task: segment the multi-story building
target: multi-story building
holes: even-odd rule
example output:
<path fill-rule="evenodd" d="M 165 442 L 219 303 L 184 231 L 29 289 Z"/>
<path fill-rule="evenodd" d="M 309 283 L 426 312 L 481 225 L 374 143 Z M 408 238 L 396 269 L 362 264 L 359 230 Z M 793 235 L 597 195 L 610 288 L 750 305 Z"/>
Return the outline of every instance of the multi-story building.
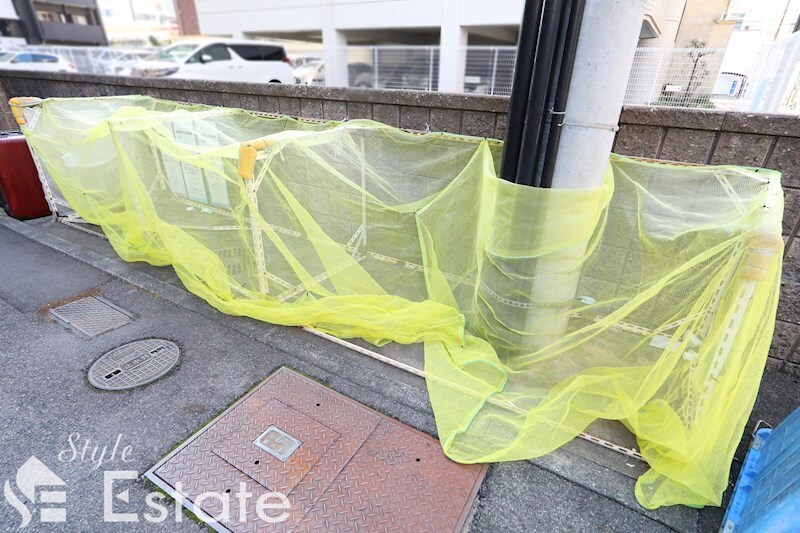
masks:
<path fill-rule="evenodd" d="M 175 12 L 177 18 L 179 29 L 181 35 L 196 35 L 200 33 L 197 11 L 194 0 L 174 0 Z"/>
<path fill-rule="evenodd" d="M 725 18 L 731 20 L 735 25 L 734 29 L 738 32 L 752 32 L 758 34 L 762 43 L 769 43 L 789 35 L 795 31 L 795 27 L 800 16 L 800 0 L 729 0 Z"/>
<path fill-rule="evenodd" d="M 438 89 L 460 91 L 464 87 L 466 52 L 467 45 L 516 45 L 524 0 L 356 0 L 276 0 L 257 2 L 246 0 L 204 0 L 196 4 L 200 30 L 204 34 L 229 36 L 239 38 L 278 38 L 321 43 L 325 62 L 325 80 L 328 85 L 347 85 L 348 77 L 346 48 L 350 45 L 368 44 L 379 45 L 426 45 L 437 46 Z M 685 0 L 649 0 L 641 32 L 642 40 L 656 39 L 678 25 L 668 18 L 675 11 L 672 4 L 679 4 L 678 23 Z"/>
<path fill-rule="evenodd" d="M 729 0 L 657 0 L 651 4 L 653 11 L 661 14 L 661 31 L 659 35 L 640 39 L 626 94 L 626 103 L 709 107 L 713 106 L 712 99 L 724 54 L 736 22 L 725 19 L 725 12 Z"/>
<path fill-rule="evenodd" d="M 735 25 L 723 63 L 723 71 L 734 73 L 744 77 L 751 73 L 759 51 L 763 47 L 792 34 L 800 16 L 800 0 L 762 0 L 757 2 L 742 0 L 730 0 L 725 17 Z"/>
<path fill-rule="evenodd" d="M 117 45 L 140 46 L 154 44 L 168 44 L 178 36 L 178 24 L 172 0 L 97 0 L 108 38 L 111 44 Z"/>
<path fill-rule="evenodd" d="M 104 45 L 108 43 L 95 0 L 12 0 L 19 23 L 20 29 L 28 44 L 96 45 Z"/>
<path fill-rule="evenodd" d="M 12 0 L 0 0 L 0 49 L 7 47 L 11 47 L 25 43 L 24 35 L 22 31 L 22 27 L 15 9 Z"/>

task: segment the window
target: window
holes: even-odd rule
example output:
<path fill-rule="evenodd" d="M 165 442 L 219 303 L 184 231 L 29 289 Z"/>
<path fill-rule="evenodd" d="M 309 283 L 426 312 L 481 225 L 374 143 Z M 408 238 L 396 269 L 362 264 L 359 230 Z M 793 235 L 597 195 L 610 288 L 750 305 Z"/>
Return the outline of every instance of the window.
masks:
<path fill-rule="evenodd" d="M 33 54 L 27 53 L 21 53 L 16 56 L 12 62 L 13 63 L 32 63 L 33 61 Z"/>
<path fill-rule="evenodd" d="M 243 59 L 253 61 L 282 61 L 286 56 L 285 50 L 280 46 L 264 45 L 234 44 L 229 47 L 239 56 Z"/>
<path fill-rule="evenodd" d="M 160 51 L 151 58 L 156 61 L 182 62 L 190 53 L 196 49 L 197 45 L 195 44 L 178 44 Z M 196 62 L 194 55 L 188 62 Z"/>
<path fill-rule="evenodd" d="M 58 59 L 56 56 L 45 54 L 32 54 L 33 56 L 32 62 L 37 63 L 58 63 Z"/>
<path fill-rule="evenodd" d="M 729 20 L 736 20 L 733 30 L 736 31 L 743 29 L 743 23 L 747 13 L 730 13 L 728 17 Z"/>
<path fill-rule="evenodd" d="M 202 49 L 192 56 L 192 58 L 186 63 L 197 63 L 201 61 L 201 56 L 206 55 L 210 56 L 212 61 L 217 61 L 230 60 L 231 57 L 227 47 L 223 44 L 212 44 Z"/>
<path fill-rule="evenodd" d="M 79 7 L 65 6 L 64 8 L 66 15 L 66 22 L 78 25 L 95 25 L 97 16 L 94 10 Z"/>
<path fill-rule="evenodd" d="M 19 21 L 15 20 L 7 19 L 0 19 L 0 36 L 7 37 L 23 37 L 23 35 Z"/>
<path fill-rule="evenodd" d="M 55 23 L 66 22 L 63 14 L 55 12 L 49 11 L 42 11 L 40 10 L 36 12 L 38 20 L 45 22 L 57 22 Z"/>

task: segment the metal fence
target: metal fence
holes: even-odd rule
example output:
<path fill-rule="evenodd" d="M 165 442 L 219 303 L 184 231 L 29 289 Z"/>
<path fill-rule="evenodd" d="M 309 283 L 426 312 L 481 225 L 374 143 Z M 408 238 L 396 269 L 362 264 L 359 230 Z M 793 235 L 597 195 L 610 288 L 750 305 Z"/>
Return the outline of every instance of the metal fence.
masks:
<path fill-rule="evenodd" d="M 349 46 L 347 50 L 349 81 L 350 86 L 372 88 L 437 91 L 439 83 L 440 50 L 438 46 Z M 516 47 L 502 46 L 471 46 L 466 49 L 464 81 L 463 91 L 483 94 L 510 95 L 516 52 Z M 315 82 L 324 84 L 324 76 Z"/>
<path fill-rule="evenodd" d="M 625 97 L 625 104 L 695 108 L 735 108 L 742 96 L 747 77 L 745 73 L 720 72 L 726 49 L 704 48 L 639 48 L 636 53 Z M 347 48 L 348 72 L 348 84 L 353 87 L 431 91 L 438 91 L 440 54 L 439 46 L 351 46 Z M 463 92 L 496 95 L 510 95 L 516 55 L 516 46 L 469 46 L 465 51 L 465 64 Z M 313 75 L 302 77 L 301 83 L 325 85 L 324 66 L 319 60 Z"/>
<path fill-rule="evenodd" d="M 440 51 L 438 46 L 421 46 L 413 47 L 391 46 L 352 46 L 347 48 L 348 68 L 348 75 L 351 86 L 366 88 L 397 89 L 431 91 L 437 91 L 439 79 L 439 63 Z"/>
<path fill-rule="evenodd" d="M 138 54 L 143 55 L 154 52 L 156 50 L 103 47 L 44 45 L 33 45 L 22 44 L 4 47 L 8 50 L 36 52 L 48 54 L 54 54 L 62 57 L 74 65 L 78 73 L 99 74 L 116 74 L 109 69 L 113 63 L 132 54 Z"/>
<path fill-rule="evenodd" d="M 766 73 L 757 65 L 745 72 L 721 72 L 726 49 L 704 48 L 639 48 L 636 52 L 625 97 L 625 104 L 675 107 L 739 109 L 748 85 L 748 71 L 761 72 L 759 85 L 762 89 L 777 76 L 792 88 L 800 86 L 795 80 L 800 50 L 793 41 L 791 46 L 782 45 L 780 59 L 768 62 L 777 73 Z M 349 46 L 346 50 L 348 66 L 348 85 L 352 87 L 428 91 L 439 90 L 440 46 Z M 495 95 L 510 95 L 516 56 L 516 46 L 467 46 L 466 51 L 462 92 Z M 142 50 L 96 47 L 24 45 L 17 48 L 60 55 L 74 64 L 79 73 L 114 74 L 129 70 L 114 68 L 116 62 Z M 325 85 L 325 65 L 321 58 L 306 57 L 303 65 L 294 70 L 300 84 Z M 784 112 L 800 112 L 799 88 L 791 92 L 791 105 L 783 105 Z M 751 101 L 765 95 L 751 90 L 746 108 L 753 109 L 759 107 Z"/>
<path fill-rule="evenodd" d="M 625 104 L 698 108 L 717 108 L 717 100 L 735 100 L 740 97 L 744 78 L 729 74 L 720 78 L 720 70 L 726 49 L 702 48 L 637 48 L 625 96 Z"/>

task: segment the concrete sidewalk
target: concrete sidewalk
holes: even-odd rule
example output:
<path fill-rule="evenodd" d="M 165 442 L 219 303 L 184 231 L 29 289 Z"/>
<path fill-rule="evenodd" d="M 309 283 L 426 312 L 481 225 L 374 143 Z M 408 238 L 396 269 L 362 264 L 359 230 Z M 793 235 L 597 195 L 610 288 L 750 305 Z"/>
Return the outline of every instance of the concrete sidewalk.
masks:
<path fill-rule="evenodd" d="M 0 459 L 0 483 L 8 479 L 13 487 L 17 469 L 33 454 L 66 483 L 67 530 L 183 531 L 205 529 L 169 504 L 168 516 L 156 523 L 146 520 L 156 514 L 145 501 L 152 488 L 140 475 L 220 411 L 281 366 L 291 367 L 362 403 L 433 436 L 437 432 L 422 379 L 295 328 L 279 327 L 245 318 L 223 315 L 182 289 L 172 269 L 123 263 L 105 241 L 63 225 L 41 220 L 26 224 L 2 216 L 0 220 L 0 363 L 4 369 L 0 386 L 0 445 L 5 452 Z M 626 458 L 588 443 L 577 441 L 537 461 L 492 465 L 481 489 L 477 506 L 467 528 L 471 531 L 715 531 L 723 515 L 717 508 L 699 512 L 681 506 L 646 512 L 633 499 L 634 474 L 624 474 Z M 89 385 L 85 374 L 93 361 L 107 351 L 131 340 L 158 336 L 174 341 L 183 349 L 180 366 L 153 384 L 126 392 L 100 392 Z M 87 341 L 47 318 L 46 308 L 55 302 L 84 293 L 99 294 L 136 316 L 132 323 Z M 753 418 L 776 424 L 798 404 L 800 387 L 784 375 L 769 371 Z M 113 482 L 113 512 L 129 514 L 130 523 L 104 523 L 104 471 L 132 471 L 137 478 Z M 0 505 L 0 525 L 16 529 L 22 516 L 4 501 Z M 28 530 L 54 531 L 34 514 Z M 123 461 L 121 451 L 130 447 Z"/>

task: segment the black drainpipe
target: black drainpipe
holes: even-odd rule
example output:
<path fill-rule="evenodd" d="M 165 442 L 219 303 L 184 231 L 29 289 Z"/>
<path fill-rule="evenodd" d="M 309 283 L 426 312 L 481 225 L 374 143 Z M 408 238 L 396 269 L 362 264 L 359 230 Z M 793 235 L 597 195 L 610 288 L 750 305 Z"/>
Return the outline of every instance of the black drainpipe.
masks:
<path fill-rule="evenodd" d="M 502 178 L 510 182 L 515 182 L 527 112 L 528 100 L 540 28 L 544 0 L 527 0 L 525 6 L 518 39 L 518 45 L 508 115 L 507 126 L 500 173 Z"/>
<path fill-rule="evenodd" d="M 585 0 L 527 0 L 520 33 L 516 64 L 508 115 L 508 124 L 502 160 L 501 177 L 509 181 L 536 187 L 550 187 L 569 90 Z"/>
<path fill-rule="evenodd" d="M 540 173 L 541 178 L 540 187 L 548 188 L 552 187 L 552 181 L 560 139 L 573 72 L 579 36 L 584 12 L 585 0 L 574 0 L 569 8 L 569 16 L 565 18 L 566 26 L 563 30 L 564 39 L 562 60 L 560 66 L 554 100 L 548 126 L 549 130 L 543 150 L 543 158 Z"/>

